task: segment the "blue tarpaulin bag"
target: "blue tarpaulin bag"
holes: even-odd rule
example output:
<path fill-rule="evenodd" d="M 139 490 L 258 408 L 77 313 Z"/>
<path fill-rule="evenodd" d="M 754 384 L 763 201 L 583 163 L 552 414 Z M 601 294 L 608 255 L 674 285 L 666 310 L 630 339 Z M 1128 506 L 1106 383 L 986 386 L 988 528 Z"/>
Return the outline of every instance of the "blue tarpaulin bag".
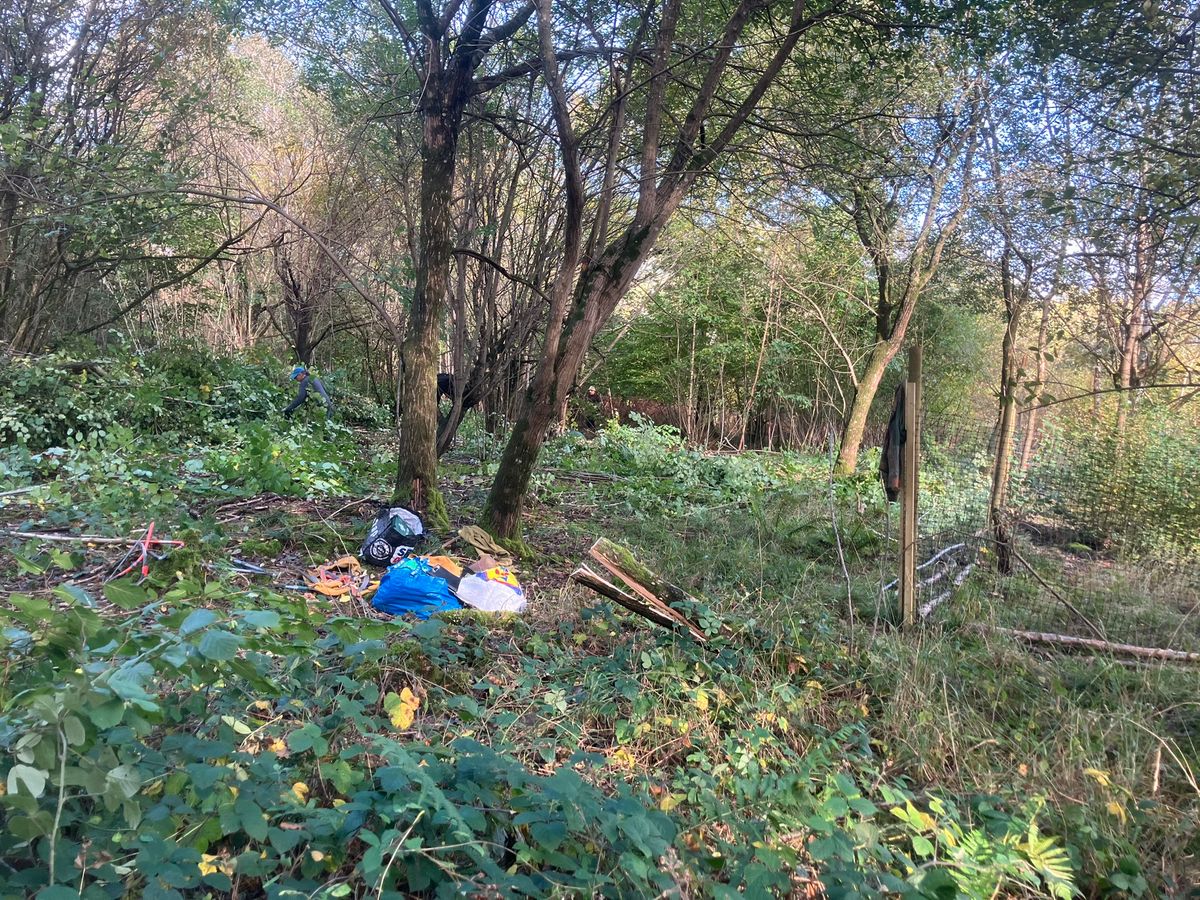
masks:
<path fill-rule="evenodd" d="M 454 597 L 447 582 L 433 574 L 430 565 L 423 558 L 409 557 L 389 567 L 385 573 L 371 601 L 373 608 L 394 616 L 412 614 L 421 619 L 425 619 L 436 613 L 463 608 L 462 604 Z"/>

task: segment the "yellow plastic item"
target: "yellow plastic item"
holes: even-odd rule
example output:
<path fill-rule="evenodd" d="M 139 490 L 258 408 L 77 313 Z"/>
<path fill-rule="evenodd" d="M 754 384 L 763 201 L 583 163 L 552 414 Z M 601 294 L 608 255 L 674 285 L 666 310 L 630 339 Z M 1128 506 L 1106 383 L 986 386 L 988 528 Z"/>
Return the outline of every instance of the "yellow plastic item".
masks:
<path fill-rule="evenodd" d="M 429 556 L 421 557 L 427 561 L 431 567 L 437 568 L 439 567 L 451 573 L 456 577 L 460 577 L 463 572 L 462 566 L 452 558 L 444 555 Z"/>
<path fill-rule="evenodd" d="M 308 571 L 305 577 L 306 582 L 312 590 L 332 598 L 361 597 L 379 585 L 377 580 L 373 585 L 371 575 L 364 571 L 358 560 L 351 556 L 344 556 L 332 562 L 320 565 Z"/>

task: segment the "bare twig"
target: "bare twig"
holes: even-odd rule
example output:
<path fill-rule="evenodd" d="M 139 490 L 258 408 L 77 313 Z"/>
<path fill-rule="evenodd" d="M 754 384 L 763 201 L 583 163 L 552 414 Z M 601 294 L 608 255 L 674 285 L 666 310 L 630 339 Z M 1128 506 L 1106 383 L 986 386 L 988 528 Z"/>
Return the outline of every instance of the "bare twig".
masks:
<path fill-rule="evenodd" d="M 114 544 L 125 544 L 134 539 L 129 537 L 121 538 L 115 538 L 90 535 L 81 535 L 77 536 L 71 535 L 48 534 L 7 529 L 2 529 L 0 533 L 10 536 L 54 542 L 76 542 Z"/>
<path fill-rule="evenodd" d="M 1012 557 L 1022 564 L 1039 583 L 1083 622 L 1101 642 L 1106 642 L 1107 638 L 1103 631 L 1085 615 L 1060 592 L 1051 585 L 1035 570 L 1033 566 L 1018 553 L 1014 548 L 1010 547 L 1009 551 Z"/>
<path fill-rule="evenodd" d="M 1160 648 L 1147 647 L 1048 632 L 1029 631 L 998 626 L 980 627 L 984 629 L 1011 636 L 1028 642 L 1057 644 L 1062 646 L 1075 647 L 1127 655 L 1141 658 L 1193 663 L 1200 663 L 1200 653 Z"/>

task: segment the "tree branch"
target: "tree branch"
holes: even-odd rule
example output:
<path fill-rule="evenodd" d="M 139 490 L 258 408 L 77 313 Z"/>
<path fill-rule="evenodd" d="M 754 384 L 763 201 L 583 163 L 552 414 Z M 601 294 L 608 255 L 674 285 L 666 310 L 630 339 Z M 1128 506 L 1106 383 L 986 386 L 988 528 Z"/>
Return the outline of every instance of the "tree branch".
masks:
<path fill-rule="evenodd" d="M 471 257 L 492 267 L 508 280 L 526 287 L 548 303 L 551 299 L 541 290 L 532 283 L 508 271 L 502 264 L 490 257 L 469 248 L 454 248 L 452 253 Z"/>

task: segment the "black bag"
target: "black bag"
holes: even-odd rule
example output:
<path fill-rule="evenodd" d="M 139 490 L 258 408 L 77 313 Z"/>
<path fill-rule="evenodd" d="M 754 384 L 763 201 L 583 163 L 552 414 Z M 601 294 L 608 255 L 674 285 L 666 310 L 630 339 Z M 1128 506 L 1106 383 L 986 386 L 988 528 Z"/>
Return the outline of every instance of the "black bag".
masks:
<path fill-rule="evenodd" d="M 377 566 L 388 566 L 407 555 L 419 542 L 423 535 L 423 526 L 419 517 L 403 507 L 394 507 L 381 510 L 377 515 L 369 533 L 363 543 L 359 555 L 364 563 Z"/>
<path fill-rule="evenodd" d="M 880 459 L 879 472 L 888 501 L 894 502 L 899 499 L 903 475 L 903 450 L 907 437 L 904 420 L 905 389 L 902 383 L 896 388 L 894 407 L 885 432 Z"/>

